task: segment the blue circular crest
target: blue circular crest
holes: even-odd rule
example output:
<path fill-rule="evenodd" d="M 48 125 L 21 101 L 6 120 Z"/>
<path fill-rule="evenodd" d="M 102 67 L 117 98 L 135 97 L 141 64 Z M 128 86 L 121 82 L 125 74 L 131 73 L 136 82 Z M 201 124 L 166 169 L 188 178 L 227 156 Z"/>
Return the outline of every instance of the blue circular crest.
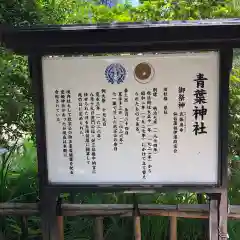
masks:
<path fill-rule="evenodd" d="M 108 82 L 112 84 L 120 84 L 124 82 L 126 75 L 126 70 L 121 64 L 117 63 L 113 63 L 108 66 L 105 71 L 105 76 Z"/>

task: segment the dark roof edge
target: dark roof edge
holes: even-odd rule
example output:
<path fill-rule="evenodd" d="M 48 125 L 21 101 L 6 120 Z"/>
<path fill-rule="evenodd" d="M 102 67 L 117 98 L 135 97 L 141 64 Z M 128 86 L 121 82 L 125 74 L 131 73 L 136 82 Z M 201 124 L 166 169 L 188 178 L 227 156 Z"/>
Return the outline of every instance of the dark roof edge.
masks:
<path fill-rule="evenodd" d="M 229 47 L 229 48 L 240 47 L 240 18 L 238 19 L 220 19 L 206 20 L 184 21 L 166 21 L 154 22 L 132 23 L 127 23 L 91 24 L 80 25 L 76 24 L 72 25 L 37 25 L 16 27 L 5 25 L 0 25 L 0 40 L 7 48 L 11 49 L 15 52 L 28 55 L 33 52 L 40 54 L 57 54 L 62 52 L 70 54 L 77 51 L 82 53 L 106 52 L 111 48 L 111 52 L 115 50 L 119 52 L 133 49 L 134 51 L 162 50 L 189 49 L 193 49 Z M 140 47 L 138 49 L 134 49 L 135 45 Z"/>

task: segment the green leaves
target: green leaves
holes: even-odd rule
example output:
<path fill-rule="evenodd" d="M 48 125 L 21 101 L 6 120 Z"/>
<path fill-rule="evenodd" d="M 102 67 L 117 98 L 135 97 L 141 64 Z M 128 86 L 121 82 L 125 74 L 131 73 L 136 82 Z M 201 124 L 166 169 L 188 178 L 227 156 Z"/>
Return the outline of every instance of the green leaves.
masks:
<path fill-rule="evenodd" d="M 13 146 L 10 147 L 8 152 L 4 154 L 0 155 L 0 202 L 35 202 L 37 197 L 38 188 L 37 183 L 36 150 L 32 142 L 24 142 L 19 145 L 17 141 Z M 4 218 L 0 217 L 0 235 L 2 238 L 1 233 L 7 239 L 16 239 L 16 237 L 20 235 L 21 232 L 20 225 L 15 218 L 10 217 Z"/>
<path fill-rule="evenodd" d="M 15 141 L 25 133 L 30 132 L 34 133 L 33 111 L 32 98 L 30 88 L 30 80 L 28 72 L 28 68 L 26 58 L 14 55 L 0 47 L 0 86 L 1 84 L 0 93 L 0 144 L 3 146 L 7 146 L 11 141 Z"/>
<path fill-rule="evenodd" d="M 229 102 L 230 100 L 229 113 L 229 153 L 232 155 L 239 155 L 240 153 L 240 114 L 239 116 L 240 108 L 240 69 L 234 68 L 231 75 L 230 82 L 230 97 Z"/>

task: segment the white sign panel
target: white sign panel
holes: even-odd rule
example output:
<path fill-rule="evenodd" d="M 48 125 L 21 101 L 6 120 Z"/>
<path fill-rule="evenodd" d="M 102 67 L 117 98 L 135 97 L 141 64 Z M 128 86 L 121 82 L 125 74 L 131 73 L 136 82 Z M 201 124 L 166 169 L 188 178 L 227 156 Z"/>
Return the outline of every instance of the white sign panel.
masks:
<path fill-rule="evenodd" d="M 218 110 L 219 78 L 219 55 L 215 52 L 205 52 L 201 53 L 176 53 L 170 54 L 99 57 L 61 57 L 43 58 L 43 78 L 45 106 L 46 138 L 49 182 L 67 184 L 176 184 L 216 184 L 218 179 Z"/>

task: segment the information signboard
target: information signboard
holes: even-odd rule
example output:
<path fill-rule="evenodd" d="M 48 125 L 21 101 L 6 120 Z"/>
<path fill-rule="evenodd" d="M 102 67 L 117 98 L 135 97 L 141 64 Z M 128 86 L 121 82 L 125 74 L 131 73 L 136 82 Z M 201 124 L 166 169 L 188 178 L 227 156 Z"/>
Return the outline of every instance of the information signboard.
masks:
<path fill-rule="evenodd" d="M 44 57 L 42 62 L 45 111 L 48 175 L 49 183 L 74 184 L 203 184 L 217 184 L 218 178 L 218 148 L 219 56 L 218 52 L 203 52 L 201 53 L 189 53 L 153 54 L 129 56 L 85 57 Z"/>
<path fill-rule="evenodd" d="M 42 61 L 46 133 L 48 179 L 50 183 L 71 184 L 163 184 L 218 184 L 218 137 L 219 81 L 219 52 L 199 52 L 197 53 L 175 53 L 120 56 L 78 57 L 44 57 Z"/>
<path fill-rule="evenodd" d="M 18 54 L 28 55 L 30 75 L 32 80 L 35 111 L 40 205 L 40 211 L 43 224 L 42 232 L 44 240 L 59 239 L 59 217 L 62 209 L 60 200 L 56 203 L 56 199 L 60 194 L 86 191 L 93 192 L 101 191 L 106 192 L 122 191 L 131 193 L 175 190 L 206 193 L 210 199 L 209 208 L 210 239 L 216 239 L 227 236 L 227 228 L 228 208 L 227 204 L 228 168 L 227 154 L 228 146 L 228 129 L 229 77 L 232 65 L 233 48 L 240 45 L 240 21 L 236 19 L 213 19 L 215 20 L 175 21 L 73 25 L 56 25 L 16 27 L 4 25 L 0 27 L 0 41 L 7 48 Z M 134 194 L 134 217 L 139 216 L 137 200 Z M 144 53 L 144 55 L 122 55 L 125 53 Z M 150 52 L 163 52 L 156 54 L 146 54 Z"/>

